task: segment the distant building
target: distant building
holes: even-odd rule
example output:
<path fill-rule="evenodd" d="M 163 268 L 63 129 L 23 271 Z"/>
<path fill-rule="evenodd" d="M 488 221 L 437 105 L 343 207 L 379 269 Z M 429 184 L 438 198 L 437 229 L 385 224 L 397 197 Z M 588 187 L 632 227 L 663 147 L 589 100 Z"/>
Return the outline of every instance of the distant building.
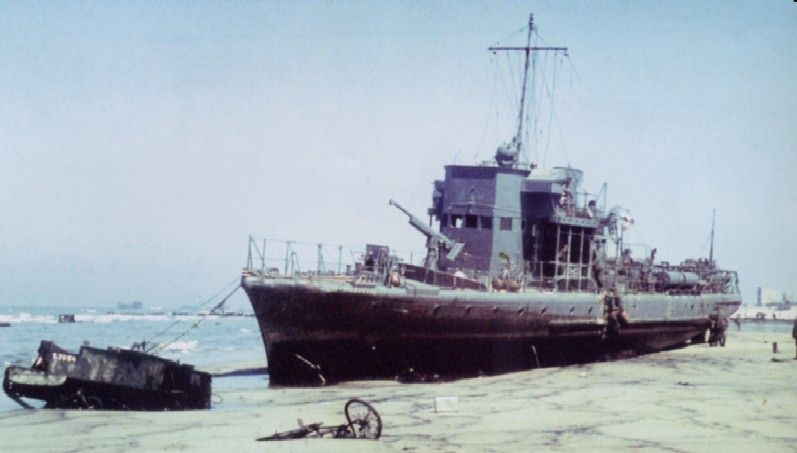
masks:
<path fill-rule="evenodd" d="M 777 310 L 789 310 L 794 302 L 794 295 L 776 289 L 757 287 L 757 306 L 764 306 L 771 307 Z"/>

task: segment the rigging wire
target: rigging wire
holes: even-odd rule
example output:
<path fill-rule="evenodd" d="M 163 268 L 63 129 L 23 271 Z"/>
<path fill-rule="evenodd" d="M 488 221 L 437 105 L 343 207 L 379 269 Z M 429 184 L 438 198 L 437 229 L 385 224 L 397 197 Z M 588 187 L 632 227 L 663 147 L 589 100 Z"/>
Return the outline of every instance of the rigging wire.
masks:
<path fill-rule="evenodd" d="M 538 102 L 537 102 L 535 115 L 538 119 L 542 115 L 543 103 L 545 99 L 544 95 L 547 91 L 550 98 L 550 93 L 547 89 L 548 84 L 547 79 L 547 73 L 546 69 L 548 65 L 547 59 L 549 54 L 545 53 L 543 55 L 543 60 L 540 85 L 540 94 Z M 547 147 L 542 149 L 542 156 L 543 166 L 547 166 Z M 543 134 L 543 129 L 539 128 L 539 129 L 534 131 L 537 135 L 538 145 L 539 148 L 539 141 Z M 550 134 L 550 124 L 548 127 L 548 134 Z"/>
<path fill-rule="evenodd" d="M 554 112 L 553 116 L 554 120 L 554 123 L 556 126 L 558 134 L 563 151 L 566 163 L 568 167 L 572 167 L 569 160 L 568 150 L 565 143 L 560 125 L 559 126 L 558 115 Z"/>
<path fill-rule="evenodd" d="M 554 106 L 556 86 L 563 63 L 562 60 L 566 59 L 572 70 L 570 81 L 572 87 L 572 74 L 575 74 L 578 80 L 580 80 L 580 75 L 574 65 L 567 51 L 561 53 L 557 51 L 558 59 L 554 59 L 553 74 L 551 84 L 552 88 L 548 91 L 550 108 L 549 117 L 548 133 L 545 151 L 545 161 L 547 164 L 547 155 L 549 148 L 550 140 L 550 136 L 553 132 L 552 125 L 556 126 L 558 136 L 560 141 L 567 166 L 571 167 L 568 150 L 563 137 L 561 127 Z M 550 45 L 543 37 L 538 34 L 535 29 L 535 34 L 544 45 Z M 544 87 L 548 90 L 547 83 Z"/>
<path fill-rule="evenodd" d="M 529 129 L 527 125 L 523 132 L 523 143 L 531 144 Z M 524 121 L 524 124 L 528 125 L 530 114 L 531 107 L 526 110 Z M 538 163 L 538 151 L 536 146 L 534 146 L 534 164 Z M 524 151 L 524 156 L 527 157 L 527 153 L 528 152 Z M 524 150 L 528 148 L 525 145 Z"/>
<path fill-rule="evenodd" d="M 234 284 L 240 282 L 240 277 L 236 277 L 236 278 L 226 285 L 222 289 L 218 291 L 213 295 L 197 306 L 195 310 L 198 311 L 211 302 L 215 300 L 219 296 L 225 292 Z M 183 322 L 183 319 L 177 319 L 168 326 L 150 337 L 150 340 L 154 340 L 168 331 L 175 326 Z M 239 286 L 236 286 L 236 291 Z"/>
<path fill-rule="evenodd" d="M 506 56 L 508 71 L 510 75 L 510 85 L 512 88 L 511 99 L 515 99 L 515 100 L 519 99 L 517 91 L 517 83 L 515 80 L 515 74 L 516 70 L 513 66 L 511 57 L 509 52 L 504 52 L 505 57 Z M 519 104 L 517 107 L 519 111 Z"/>
<path fill-rule="evenodd" d="M 573 64 L 569 54 L 570 53 L 566 53 L 565 55 L 570 66 L 573 72 L 576 76 L 578 81 L 580 82 L 581 78 L 580 75 Z"/>
<path fill-rule="evenodd" d="M 543 54 L 541 80 L 535 77 L 537 64 L 536 53 L 532 53 L 532 83 L 530 93 L 530 108 L 526 110 L 525 124 L 528 124 L 528 115 L 533 115 L 533 122 L 530 133 L 528 126 L 524 137 L 525 142 L 534 147 L 534 163 L 540 163 L 540 156 L 542 152 L 542 167 L 546 166 L 552 131 L 552 124 L 556 124 L 558 134 L 563 147 L 566 163 L 570 166 L 569 158 L 554 106 L 555 93 L 563 56 L 567 58 L 574 72 L 578 75 L 567 52 L 555 51 L 552 58 L 553 64 L 550 85 L 547 79 L 548 57 L 547 53 Z M 549 109 L 547 130 L 540 129 L 540 118 L 546 99 Z M 551 45 L 533 28 L 532 40 L 537 40 L 546 45 Z M 546 141 L 543 149 L 539 146 L 542 140 Z M 529 142 L 528 136 L 532 136 Z"/>
<path fill-rule="evenodd" d="M 558 135 L 565 159 L 568 167 L 571 167 L 571 164 L 569 160 L 569 155 L 567 146 L 566 146 L 564 138 L 562 133 L 562 129 L 559 122 L 558 117 L 552 103 L 551 108 L 551 111 Z M 555 88 L 555 79 L 554 81 L 554 90 Z M 552 97 L 552 101 L 553 103 L 553 95 Z"/>
<path fill-rule="evenodd" d="M 573 64 L 569 54 L 569 52 L 565 52 L 564 55 L 567 59 L 569 64 L 570 64 L 571 68 L 576 75 L 579 81 L 581 80 L 580 75 Z M 537 33 L 536 28 L 534 34 L 547 46 L 552 46 Z"/>
<path fill-rule="evenodd" d="M 550 141 L 552 133 L 553 120 L 554 114 L 554 104 L 555 94 L 557 75 L 557 60 L 554 55 L 553 62 L 553 73 L 551 83 L 552 87 L 550 91 L 548 91 L 549 107 L 549 114 L 546 138 L 545 150 L 545 154 L 547 158 L 547 156 L 550 146 Z M 570 165 L 568 161 L 568 168 Z M 547 84 L 546 86 L 546 92 L 547 90 Z"/>
<path fill-rule="evenodd" d="M 489 107 L 487 111 L 488 113 L 484 125 L 481 137 L 478 142 L 476 148 L 474 152 L 473 161 L 477 163 L 479 153 L 486 137 L 492 115 L 492 110 L 496 104 L 497 73 L 497 71 L 493 71 L 493 80 L 490 98 L 490 103 Z M 495 63 L 494 59 L 491 55 L 491 63 Z"/>
<path fill-rule="evenodd" d="M 539 135 L 543 132 L 539 129 L 539 118 L 542 107 L 542 91 L 539 86 L 546 86 L 544 67 L 547 67 L 547 53 L 543 53 L 543 56 L 541 80 L 536 80 L 536 65 L 533 65 L 533 70 L 532 75 L 535 81 L 533 88 L 533 101 L 532 105 L 534 115 L 533 116 L 534 120 L 533 129 L 531 133 L 533 140 L 535 151 L 535 160 L 545 168 L 547 161 L 547 151 L 544 149 L 541 159 L 540 156 Z M 548 45 L 535 28 L 532 34 L 532 40 L 540 41 L 544 44 Z M 536 54 L 533 54 L 535 57 L 532 61 L 536 60 Z"/>
<path fill-rule="evenodd" d="M 535 76 L 536 73 L 537 59 L 535 52 L 531 52 L 531 76 L 532 80 L 530 93 L 531 97 L 530 102 L 530 110 L 535 108 L 536 103 L 538 102 L 537 97 L 537 86 L 538 82 Z M 535 111 L 533 113 L 533 123 L 530 134 L 531 138 L 531 142 L 535 150 L 535 154 L 537 153 L 538 147 L 536 132 L 538 116 Z M 526 126 L 528 129 L 528 124 Z"/>
<path fill-rule="evenodd" d="M 522 27 L 516 31 L 512 32 L 506 37 L 500 40 L 495 42 L 494 47 L 498 47 L 502 45 L 502 43 L 514 38 L 519 34 L 525 32 L 527 29 L 525 25 L 524 27 Z"/>
<path fill-rule="evenodd" d="M 509 56 L 507 53 L 507 68 L 512 78 L 512 92 L 507 88 L 506 81 L 498 63 L 496 58 L 496 70 L 499 74 L 504 89 L 504 93 L 507 99 L 507 105 L 511 106 L 511 109 L 507 109 L 507 111 L 512 111 L 517 107 L 515 103 L 518 98 L 516 91 L 517 89 L 516 84 L 514 81 L 514 73 L 511 62 L 509 60 Z M 524 26 L 512 32 L 504 38 L 495 42 L 494 47 L 500 47 L 505 42 L 512 40 L 520 34 L 526 32 L 527 28 Z M 496 111 L 496 133 L 498 133 L 498 124 L 500 124 L 500 110 L 495 103 Z M 486 125 L 485 130 L 486 132 L 487 127 Z"/>
<path fill-rule="evenodd" d="M 511 96 L 510 91 L 507 87 L 506 81 L 503 74 L 503 71 L 500 71 L 500 64 L 496 66 L 499 74 L 507 101 L 506 101 L 508 105 L 514 105 L 512 94 Z M 496 114 L 498 120 L 500 117 L 500 112 L 497 110 Z"/>
<path fill-rule="evenodd" d="M 241 286 L 239 284 L 206 314 L 203 315 L 197 320 L 187 329 L 179 334 L 173 339 L 165 344 L 157 343 L 145 351 L 145 353 L 149 353 L 156 354 L 186 335 L 192 330 L 198 327 L 202 322 L 208 318 L 212 312 L 221 307 Z"/>
<path fill-rule="evenodd" d="M 570 80 L 571 86 L 573 72 L 580 80 L 580 76 L 567 51 L 561 52 L 557 50 L 552 55 L 551 81 L 548 81 L 548 54 L 544 52 L 543 59 L 538 62 L 537 52 L 530 52 L 531 78 L 527 99 L 528 108 L 524 109 L 520 134 L 521 144 L 521 161 L 526 162 L 529 156 L 529 147 L 533 147 L 533 164 L 539 164 L 541 159 L 543 168 L 547 163 L 547 158 L 551 143 L 552 128 L 555 124 L 567 166 L 571 166 L 567 149 L 555 108 L 555 95 L 558 81 L 565 57 L 572 70 Z M 519 59 L 513 59 L 507 52 L 506 63 L 509 76 L 505 76 L 498 58 L 491 58 L 500 77 L 505 98 L 510 108 L 505 111 L 513 111 L 515 107 L 522 108 L 522 103 L 516 106 L 518 82 L 515 77 L 515 71 L 522 73 L 517 66 Z M 496 108 L 495 132 L 499 134 L 501 115 L 497 100 L 497 81 L 498 77 L 494 76 L 493 91 L 491 98 L 491 106 Z M 551 45 L 533 28 L 529 44 L 533 47 L 539 45 L 538 41 L 549 46 Z M 489 116 L 486 122 L 474 156 L 475 160 L 487 134 L 490 125 Z M 496 46 L 507 40 L 515 37 L 528 29 L 524 27 L 512 33 L 505 38 L 496 42 Z M 546 130 L 540 126 L 546 121 L 542 117 L 545 105 L 549 107 Z M 536 76 L 538 64 L 542 66 L 542 75 Z M 544 147 L 540 146 L 544 140 Z"/>
<path fill-rule="evenodd" d="M 536 140 L 534 129 L 529 127 L 530 118 L 536 118 L 534 111 L 537 97 L 536 94 L 537 89 L 536 87 L 537 81 L 535 76 L 536 70 L 536 54 L 532 52 L 531 55 L 531 64 L 532 68 L 531 77 L 531 83 L 529 91 L 530 101 L 524 120 L 525 127 L 524 134 L 524 142 L 533 147 L 534 153 L 534 160 L 535 166 L 539 161 L 539 149 L 536 145 Z M 535 46 L 534 40 L 535 36 L 533 33 L 530 41 L 530 45 Z M 526 150 L 528 147 L 524 147 Z"/>
<path fill-rule="evenodd" d="M 631 224 L 631 228 L 634 232 L 635 234 L 638 238 L 640 242 L 644 244 L 648 244 L 647 242 L 637 227 L 636 222 Z"/>

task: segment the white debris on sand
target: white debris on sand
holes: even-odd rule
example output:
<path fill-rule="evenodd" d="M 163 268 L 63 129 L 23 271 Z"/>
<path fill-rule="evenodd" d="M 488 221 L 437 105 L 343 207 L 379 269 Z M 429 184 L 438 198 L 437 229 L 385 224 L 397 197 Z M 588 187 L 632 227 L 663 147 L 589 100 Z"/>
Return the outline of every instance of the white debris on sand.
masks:
<path fill-rule="evenodd" d="M 793 451 L 797 441 L 797 363 L 794 342 L 787 333 L 728 332 L 727 348 L 700 345 L 619 361 L 538 370 L 434 384 L 400 384 L 390 381 L 353 382 L 325 388 L 234 388 L 220 392 L 223 402 L 210 411 L 172 412 L 105 412 L 46 410 L 0 412 L 3 449 L 10 451 L 150 451 L 154 450 L 229 451 L 516 451 L 576 450 L 603 451 L 633 448 L 680 451 Z M 352 396 L 372 402 L 384 421 L 383 436 L 379 441 L 318 439 L 258 443 L 254 439 L 296 427 L 296 420 L 337 424 L 344 423 L 343 405 Z M 435 413 L 435 397 L 457 396 L 456 412 Z M 772 341 L 778 341 L 780 353 L 772 354 Z"/>

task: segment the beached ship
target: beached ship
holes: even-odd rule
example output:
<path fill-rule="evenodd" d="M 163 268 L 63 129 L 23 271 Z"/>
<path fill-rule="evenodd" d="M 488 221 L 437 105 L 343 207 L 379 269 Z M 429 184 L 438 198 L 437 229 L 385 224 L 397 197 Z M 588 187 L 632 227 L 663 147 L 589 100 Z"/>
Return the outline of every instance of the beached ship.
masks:
<path fill-rule="evenodd" d="M 490 47 L 493 52 L 521 52 L 525 54 L 517 132 L 509 142 L 499 147 L 493 160 L 479 165 L 447 165 L 444 179 L 435 181 L 428 225 L 391 200 L 391 204 L 406 214 L 411 225 L 425 235 L 427 252 L 423 266 L 400 261 L 386 246 L 369 245 L 361 261 L 347 274 L 282 273 L 249 264 L 241 279 L 255 312 L 266 349 L 271 384 L 314 384 L 351 379 L 486 374 L 592 360 L 617 352 L 651 352 L 702 341 L 708 328 L 734 313 L 741 303 L 736 272 L 717 268 L 712 252 L 708 258 L 686 260 L 678 265 L 655 261 L 656 248 L 641 259 L 633 259 L 623 240 L 623 230 L 633 221 L 625 210 L 616 206 L 607 210 L 605 197 L 590 195 L 581 187 L 582 171 L 563 167 L 544 170 L 523 163 L 526 92 L 529 85 L 529 61 L 534 52 L 567 52 L 566 47 L 533 47 L 531 39 L 535 27 L 531 16 L 526 47 Z"/>

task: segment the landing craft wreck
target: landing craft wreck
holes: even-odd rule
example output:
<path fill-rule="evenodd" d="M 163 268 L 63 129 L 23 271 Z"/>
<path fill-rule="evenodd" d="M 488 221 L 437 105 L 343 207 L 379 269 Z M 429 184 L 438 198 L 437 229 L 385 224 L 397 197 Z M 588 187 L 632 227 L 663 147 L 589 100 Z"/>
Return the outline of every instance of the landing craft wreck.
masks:
<path fill-rule="evenodd" d="M 493 47 L 491 51 L 520 51 L 526 54 L 516 136 L 496 151 L 494 160 L 478 165 L 446 165 L 444 179 L 435 181 L 428 225 L 391 200 L 427 239 L 427 254 L 423 266 L 400 261 L 384 246 L 368 246 L 364 258 L 350 275 L 281 274 L 251 265 L 244 269 L 242 283 L 256 314 L 266 350 L 271 383 L 281 385 L 317 384 L 351 379 L 390 378 L 407 374 L 455 376 L 502 372 L 592 360 L 616 351 L 651 352 L 688 344 L 693 339 L 703 338 L 713 319 L 731 316 L 741 304 L 736 272 L 717 268 L 714 258 L 687 260 L 677 265 L 655 261 L 655 249 L 641 260 L 633 260 L 623 244 L 623 229 L 632 220 L 622 208 L 605 209 L 605 199 L 591 195 L 582 188 L 582 171 L 572 168 L 538 169 L 521 161 L 524 148 L 526 104 L 530 57 L 536 52 L 566 52 L 566 48 L 532 46 L 533 23 L 530 18 L 526 47 Z"/>
<path fill-rule="evenodd" d="M 99 349 L 83 345 L 77 355 L 59 347 L 50 341 L 42 341 L 36 359 L 31 367 L 10 366 L 6 368 L 3 383 L 3 391 L 22 407 L 33 408 L 21 398 L 31 398 L 45 401 L 45 408 L 80 409 L 153 410 L 210 409 L 211 377 L 208 373 L 195 370 L 191 365 L 183 364 L 140 352 L 117 348 Z"/>

